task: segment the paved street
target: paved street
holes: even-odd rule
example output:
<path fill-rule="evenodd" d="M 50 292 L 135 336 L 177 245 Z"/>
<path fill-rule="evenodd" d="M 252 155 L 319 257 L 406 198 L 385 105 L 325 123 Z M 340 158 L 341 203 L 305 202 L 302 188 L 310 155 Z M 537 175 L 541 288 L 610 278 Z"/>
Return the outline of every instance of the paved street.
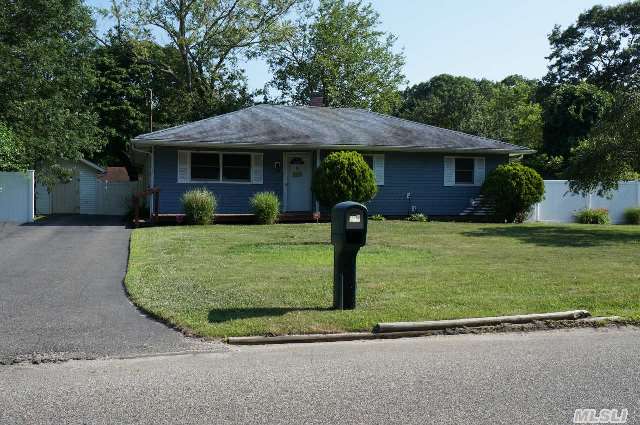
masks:
<path fill-rule="evenodd" d="M 398 340 L 236 348 L 229 352 L 151 357 L 123 360 L 72 361 L 67 363 L 34 365 L 24 364 L 0 367 L 0 423 L 271 423 L 314 424 L 324 423 L 429 424 L 434 423 L 571 424 L 575 408 L 628 408 L 628 423 L 640 423 L 640 330 L 607 328 L 508 334 L 442 336 Z"/>
<path fill-rule="evenodd" d="M 145 317 L 129 302 L 122 285 L 126 269 L 130 229 L 125 228 L 120 218 L 92 216 L 60 216 L 49 218 L 40 224 L 18 226 L 5 224 L 0 226 L 0 363 L 10 363 L 17 360 L 34 358 L 44 360 L 83 358 L 206 349 L 221 349 L 220 345 L 202 344 Z"/>

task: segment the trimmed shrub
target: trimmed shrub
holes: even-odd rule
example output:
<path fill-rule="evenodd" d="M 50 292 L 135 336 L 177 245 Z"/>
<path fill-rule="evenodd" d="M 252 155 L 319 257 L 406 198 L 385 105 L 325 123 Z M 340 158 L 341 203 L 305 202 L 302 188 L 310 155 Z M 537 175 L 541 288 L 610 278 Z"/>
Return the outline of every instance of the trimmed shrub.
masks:
<path fill-rule="evenodd" d="M 640 225 L 640 208 L 629 208 L 624 211 L 624 214 L 625 220 L 627 224 L 631 224 Z"/>
<path fill-rule="evenodd" d="M 385 221 L 385 217 L 380 214 L 376 214 L 369 217 L 369 220 L 376 221 Z"/>
<path fill-rule="evenodd" d="M 377 189 L 374 174 L 360 153 L 353 151 L 338 151 L 330 154 L 324 159 L 313 175 L 312 190 L 319 202 L 324 206 L 331 208 L 337 203 L 345 201 L 366 202 L 372 199 L 377 194 Z"/>
<path fill-rule="evenodd" d="M 406 218 L 407 221 L 423 222 L 427 222 L 429 221 L 427 216 L 422 213 L 413 213 Z"/>
<path fill-rule="evenodd" d="M 587 209 L 580 211 L 576 214 L 576 222 L 583 224 L 609 224 L 611 220 L 610 219 L 608 209 L 604 208 L 597 208 L 595 209 Z"/>
<path fill-rule="evenodd" d="M 197 188 L 187 191 L 182 195 L 181 200 L 185 214 L 188 223 L 201 225 L 210 224 L 213 220 L 217 204 L 215 196 L 206 188 Z"/>
<path fill-rule="evenodd" d="M 489 201 L 495 205 L 495 215 L 497 220 L 501 222 L 513 222 L 522 223 L 527 217 L 532 207 L 543 199 L 544 191 L 544 182 L 541 176 L 534 170 L 517 162 L 501 164 L 489 174 L 480 191 Z"/>
<path fill-rule="evenodd" d="M 258 223 L 263 224 L 273 224 L 278 220 L 280 212 L 280 202 L 278 196 L 272 192 L 262 192 L 254 194 L 250 200 L 250 204 L 252 211 L 255 215 Z"/>

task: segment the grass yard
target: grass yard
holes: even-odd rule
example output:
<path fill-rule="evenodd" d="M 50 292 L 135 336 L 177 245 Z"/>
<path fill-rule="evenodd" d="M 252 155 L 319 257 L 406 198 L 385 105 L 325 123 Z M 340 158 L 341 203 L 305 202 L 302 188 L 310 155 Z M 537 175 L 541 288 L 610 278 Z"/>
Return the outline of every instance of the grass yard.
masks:
<path fill-rule="evenodd" d="M 441 319 L 581 309 L 588 309 L 595 315 L 618 315 L 640 320 L 640 226 L 534 225 L 512 225 L 387 221 L 369 223 L 368 245 L 361 250 L 358 259 L 358 305 L 355 311 L 334 311 L 330 309 L 332 302 L 332 250 L 329 224 L 301 224 L 262 226 L 227 225 L 166 227 L 139 229 L 133 232 L 126 286 L 135 304 L 177 326 L 208 337 L 370 330 L 377 322 Z"/>

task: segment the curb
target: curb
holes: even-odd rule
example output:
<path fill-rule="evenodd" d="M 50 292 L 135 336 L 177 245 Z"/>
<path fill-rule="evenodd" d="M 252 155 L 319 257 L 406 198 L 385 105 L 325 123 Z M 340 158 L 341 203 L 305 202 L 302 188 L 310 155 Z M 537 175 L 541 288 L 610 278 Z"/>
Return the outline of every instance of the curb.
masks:
<path fill-rule="evenodd" d="M 617 316 L 609 317 L 592 317 L 588 311 L 584 310 L 574 310 L 576 311 L 514 316 L 507 316 L 419 322 L 379 323 L 374 329 L 378 329 L 382 324 L 386 330 L 389 325 L 397 326 L 397 330 L 389 331 L 359 332 L 328 334 L 316 334 L 269 336 L 227 337 L 226 342 L 232 345 L 262 345 L 300 343 L 329 342 L 361 340 L 386 339 L 392 339 L 410 337 L 416 337 L 432 335 L 436 332 L 454 328 L 466 328 L 483 327 L 510 324 L 525 324 L 540 321 L 551 321 L 558 320 L 595 323 L 611 320 L 615 321 L 621 319 Z M 406 329 L 401 330 L 402 326 Z"/>
<path fill-rule="evenodd" d="M 408 331 L 404 332 L 379 333 L 367 332 L 340 333 L 332 334 L 316 334 L 294 335 L 272 336 L 227 337 L 226 342 L 232 345 L 259 345 L 278 344 L 301 343 L 330 342 L 362 340 L 387 339 L 393 339 L 409 337 L 415 337 L 431 335 L 433 331 Z"/>
<path fill-rule="evenodd" d="M 415 322 L 402 322 L 380 323 L 374 327 L 374 332 L 379 333 L 410 331 L 440 330 L 450 328 L 488 326 L 493 326 L 506 323 L 513 324 L 531 323 L 535 321 L 556 320 L 574 320 L 591 316 L 589 312 L 585 310 L 573 310 L 573 311 L 520 315 L 477 318 Z"/>

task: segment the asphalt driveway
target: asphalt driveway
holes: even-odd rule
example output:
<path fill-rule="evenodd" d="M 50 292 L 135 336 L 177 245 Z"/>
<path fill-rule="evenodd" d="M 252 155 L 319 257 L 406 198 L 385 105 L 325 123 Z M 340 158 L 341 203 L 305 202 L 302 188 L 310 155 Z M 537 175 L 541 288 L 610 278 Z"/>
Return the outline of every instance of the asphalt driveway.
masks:
<path fill-rule="evenodd" d="M 126 272 L 130 231 L 118 217 L 60 216 L 50 218 L 39 224 L 17 226 L 0 223 L 0 363 L 29 360 L 48 361 L 75 358 L 88 358 L 199 350 L 221 350 L 221 344 L 211 344 L 188 338 L 164 325 L 142 315 L 129 301 L 124 291 L 122 282 Z"/>

